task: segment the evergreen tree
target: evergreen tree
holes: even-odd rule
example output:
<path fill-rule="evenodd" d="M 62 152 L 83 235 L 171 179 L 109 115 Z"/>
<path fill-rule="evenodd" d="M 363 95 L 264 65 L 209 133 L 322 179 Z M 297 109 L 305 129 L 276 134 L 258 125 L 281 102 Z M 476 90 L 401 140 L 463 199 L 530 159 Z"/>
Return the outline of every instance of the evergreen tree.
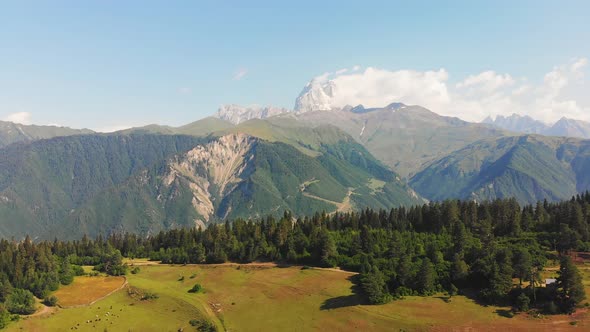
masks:
<path fill-rule="evenodd" d="M 562 256 L 560 260 L 560 265 L 559 276 L 557 279 L 557 296 L 558 302 L 563 312 L 572 313 L 577 305 L 586 298 L 586 297 L 581 275 L 569 256 Z"/>
<path fill-rule="evenodd" d="M 389 302 L 391 299 L 388 289 L 384 274 L 376 267 L 371 270 L 371 272 L 361 275 L 360 279 L 362 288 L 367 296 L 368 299 L 371 304 L 383 304 Z"/>
<path fill-rule="evenodd" d="M 435 289 L 436 273 L 433 266 L 431 262 L 428 258 L 424 258 L 422 261 L 419 272 L 417 276 L 417 289 L 424 295 L 428 295 L 434 291 Z"/>

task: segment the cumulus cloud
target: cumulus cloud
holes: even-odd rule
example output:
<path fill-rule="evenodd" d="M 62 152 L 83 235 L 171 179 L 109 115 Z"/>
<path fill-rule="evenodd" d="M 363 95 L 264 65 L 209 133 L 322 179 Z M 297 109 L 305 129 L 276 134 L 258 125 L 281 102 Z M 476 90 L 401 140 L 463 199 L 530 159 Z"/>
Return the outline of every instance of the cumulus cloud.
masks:
<path fill-rule="evenodd" d="M 2 119 L 6 121 L 17 123 L 24 124 L 26 125 L 31 123 L 31 114 L 28 112 L 18 112 L 7 115 Z"/>
<path fill-rule="evenodd" d="M 469 76 L 464 80 L 456 84 L 456 88 L 460 89 L 475 88 L 479 90 L 483 90 L 491 93 L 501 88 L 513 85 L 515 82 L 511 76 L 507 74 L 498 74 L 493 71 L 485 71 L 477 75 L 473 75 Z"/>
<path fill-rule="evenodd" d="M 376 107 L 386 105 L 394 101 L 403 100 L 409 103 L 422 103 L 427 100 L 429 106 L 434 107 L 450 102 L 446 84 L 448 73 L 444 70 L 422 72 L 409 70 L 391 71 L 369 67 L 361 72 L 343 75 L 325 73 L 315 78 L 315 82 L 324 82 L 328 80 L 332 82 L 334 87 L 332 94 L 332 106 L 339 107 L 362 104 L 367 107 Z"/>
<path fill-rule="evenodd" d="M 554 122 L 563 116 L 583 120 L 590 121 L 590 99 L 587 95 L 588 87 L 584 79 L 588 63 L 587 58 L 576 58 L 565 64 L 556 66 L 536 81 L 528 78 L 517 78 L 507 73 L 500 73 L 488 70 L 461 78 L 454 78 L 455 83 L 451 83 L 451 75 L 443 68 L 431 71 L 398 70 L 394 71 L 370 67 L 360 71 L 340 71 L 332 73 L 325 73 L 315 78 L 311 84 L 320 84 L 325 87 L 330 87 L 329 103 L 332 107 L 355 106 L 361 104 L 367 107 L 381 107 L 393 102 L 402 102 L 408 104 L 420 105 L 442 115 L 456 116 L 469 121 L 480 121 L 487 116 L 508 115 L 515 113 L 526 115 L 550 123 Z"/>
<path fill-rule="evenodd" d="M 232 79 L 235 81 L 238 81 L 244 78 L 248 73 L 248 69 L 246 68 L 239 68 L 234 74 Z"/>

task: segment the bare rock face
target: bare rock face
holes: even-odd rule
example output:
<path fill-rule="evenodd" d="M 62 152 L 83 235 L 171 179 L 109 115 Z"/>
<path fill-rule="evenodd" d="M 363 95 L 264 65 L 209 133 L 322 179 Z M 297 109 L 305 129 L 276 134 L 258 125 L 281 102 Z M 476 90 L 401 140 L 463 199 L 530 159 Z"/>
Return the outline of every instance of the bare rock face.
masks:
<path fill-rule="evenodd" d="M 163 185 L 169 187 L 174 183 L 180 181 L 187 183 L 193 196 L 191 204 L 200 217 L 195 223 L 200 226 L 208 222 L 215 212 L 216 203 L 222 200 L 224 196 L 231 192 L 242 180 L 241 176 L 246 169 L 249 161 L 252 157 L 251 150 L 256 142 L 256 138 L 243 134 L 231 134 L 222 137 L 206 145 L 196 147 L 171 161 L 168 166 L 169 170 L 163 178 Z"/>
<path fill-rule="evenodd" d="M 233 104 L 227 105 L 222 105 L 214 116 L 218 118 L 232 123 L 237 125 L 237 124 L 253 119 L 263 119 L 277 115 L 285 113 L 290 112 L 290 110 L 284 108 L 280 108 L 271 106 L 264 107 L 256 106 L 245 107 Z"/>

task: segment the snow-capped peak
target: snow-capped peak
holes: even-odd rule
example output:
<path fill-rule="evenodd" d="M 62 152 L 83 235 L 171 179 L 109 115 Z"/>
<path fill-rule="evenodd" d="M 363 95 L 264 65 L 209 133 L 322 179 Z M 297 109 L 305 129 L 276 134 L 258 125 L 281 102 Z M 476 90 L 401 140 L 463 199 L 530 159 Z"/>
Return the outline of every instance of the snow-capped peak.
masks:
<path fill-rule="evenodd" d="M 327 80 L 314 79 L 306 85 L 297 98 L 294 109 L 296 113 L 303 113 L 311 111 L 322 111 L 331 110 L 334 94 L 336 87 L 333 81 Z"/>

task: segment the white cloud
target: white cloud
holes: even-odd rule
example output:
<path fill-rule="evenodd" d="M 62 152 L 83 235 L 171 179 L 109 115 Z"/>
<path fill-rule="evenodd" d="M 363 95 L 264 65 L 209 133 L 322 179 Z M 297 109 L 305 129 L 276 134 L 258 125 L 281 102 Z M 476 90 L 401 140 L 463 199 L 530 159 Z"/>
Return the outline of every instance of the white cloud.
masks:
<path fill-rule="evenodd" d="M 106 133 L 110 133 L 127 129 L 135 127 L 131 125 L 109 125 L 101 127 L 97 128 L 92 129 L 97 132 Z"/>
<path fill-rule="evenodd" d="M 507 74 L 497 74 L 493 71 L 485 71 L 477 75 L 473 75 L 469 76 L 464 80 L 456 84 L 456 88 L 460 89 L 467 88 L 474 88 L 486 91 L 490 93 L 495 91 L 501 88 L 513 85 L 515 82 L 511 76 Z"/>
<path fill-rule="evenodd" d="M 350 71 L 346 72 L 325 73 L 312 80 L 325 86 L 330 85 L 331 95 L 328 102 L 334 107 L 362 104 L 366 107 L 381 107 L 393 102 L 402 102 L 408 104 L 420 105 L 442 115 L 456 116 L 469 121 L 480 121 L 488 115 L 508 115 L 515 113 L 526 115 L 550 123 L 554 122 L 563 116 L 583 120 L 590 121 L 590 99 L 587 94 L 590 88 L 583 79 L 588 63 L 587 58 L 576 58 L 566 64 L 557 66 L 539 79 L 522 78 L 516 79 L 508 73 L 499 73 L 489 70 L 462 78 L 455 78 L 455 84 L 450 83 L 450 74 L 443 68 L 432 71 L 399 70 L 393 71 L 369 67 L 359 72 Z"/>
<path fill-rule="evenodd" d="M 232 79 L 235 81 L 238 81 L 244 78 L 248 73 L 248 69 L 246 68 L 239 68 L 234 74 Z"/>
<path fill-rule="evenodd" d="M 395 101 L 404 100 L 408 103 L 420 103 L 434 108 L 449 101 L 449 97 L 446 84 L 448 73 L 444 70 L 421 72 L 409 70 L 390 71 L 369 67 L 362 72 L 343 75 L 335 73 L 325 73 L 315 78 L 315 82 L 324 82 L 330 79 L 334 83 L 335 89 L 332 94 L 331 104 L 336 107 L 341 107 L 347 105 L 355 106 L 361 104 L 367 107 L 374 107 L 383 106 Z"/>
<path fill-rule="evenodd" d="M 192 93 L 192 89 L 188 87 L 182 87 L 178 89 L 178 92 L 181 94 L 188 94 Z"/>
<path fill-rule="evenodd" d="M 348 68 L 345 68 L 338 70 L 334 73 L 337 75 L 343 74 L 347 72 L 348 72 Z"/>
<path fill-rule="evenodd" d="M 28 112 L 18 112 L 7 115 L 2 119 L 6 121 L 17 123 L 24 124 L 26 125 L 31 123 L 31 114 Z"/>

